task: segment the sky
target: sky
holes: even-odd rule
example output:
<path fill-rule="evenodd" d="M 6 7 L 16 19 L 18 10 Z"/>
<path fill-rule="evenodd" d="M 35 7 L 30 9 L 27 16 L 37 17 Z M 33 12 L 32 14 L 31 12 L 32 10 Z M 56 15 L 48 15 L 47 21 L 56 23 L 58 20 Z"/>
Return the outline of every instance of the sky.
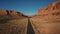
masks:
<path fill-rule="evenodd" d="M 27 15 L 33 15 L 38 13 L 38 8 L 43 8 L 52 3 L 58 0 L 0 0 L 0 10 L 15 10 L 19 12 L 23 13 Z"/>

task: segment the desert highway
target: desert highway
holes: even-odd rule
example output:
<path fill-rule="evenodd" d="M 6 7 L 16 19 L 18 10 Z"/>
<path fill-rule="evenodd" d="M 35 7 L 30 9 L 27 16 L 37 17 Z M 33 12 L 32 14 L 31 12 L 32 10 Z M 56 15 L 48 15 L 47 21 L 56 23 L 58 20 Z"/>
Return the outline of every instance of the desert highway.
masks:
<path fill-rule="evenodd" d="M 59 20 L 53 21 L 50 20 L 50 21 L 42 19 L 37 20 L 37 19 L 24 18 L 19 19 L 9 20 L 5 23 L 2 23 L 2 25 L 0 21 L 0 33 L 1 34 L 60 34 L 60 21 Z"/>

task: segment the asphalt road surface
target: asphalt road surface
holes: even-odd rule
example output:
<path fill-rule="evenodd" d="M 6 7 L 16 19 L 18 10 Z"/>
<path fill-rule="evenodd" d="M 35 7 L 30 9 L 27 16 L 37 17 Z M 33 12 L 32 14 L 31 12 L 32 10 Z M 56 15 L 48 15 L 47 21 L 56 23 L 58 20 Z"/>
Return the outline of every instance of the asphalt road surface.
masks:
<path fill-rule="evenodd" d="M 35 34 L 34 30 L 33 29 L 32 25 L 29 19 L 28 18 L 28 23 L 27 30 L 27 34 Z"/>

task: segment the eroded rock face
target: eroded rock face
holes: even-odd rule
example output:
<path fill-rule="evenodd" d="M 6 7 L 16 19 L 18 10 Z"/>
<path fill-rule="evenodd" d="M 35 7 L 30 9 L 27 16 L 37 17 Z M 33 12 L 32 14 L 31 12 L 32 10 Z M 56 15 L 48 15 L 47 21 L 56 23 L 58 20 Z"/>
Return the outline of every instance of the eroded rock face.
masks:
<path fill-rule="evenodd" d="M 8 15 L 7 14 L 6 10 L 0 10 L 0 17 L 3 15 L 4 16 Z"/>
<path fill-rule="evenodd" d="M 8 15 L 12 16 L 10 17 L 16 17 L 14 18 L 19 17 L 20 17 L 18 13 L 16 11 L 12 10 L 11 10 Z"/>
<path fill-rule="evenodd" d="M 55 2 L 50 4 L 46 7 L 42 9 L 39 8 L 38 11 L 38 15 L 35 17 L 38 17 L 43 18 L 43 17 L 47 19 L 53 19 L 51 18 L 56 19 L 60 19 L 60 1 Z"/>
<path fill-rule="evenodd" d="M 25 16 L 21 13 L 14 10 L 0 10 L 0 18 L 4 17 L 8 17 L 6 16 L 13 18 L 18 18 L 23 17 Z"/>
<path fill-rule="evenodd" d="M 60 1 L 59 1 L 52 3 L 46 7 L 46 10 L 49 10 L 47 9 L 51 10 L 55 10 L 55 9 L 59 10 L 60 8 Z"/>

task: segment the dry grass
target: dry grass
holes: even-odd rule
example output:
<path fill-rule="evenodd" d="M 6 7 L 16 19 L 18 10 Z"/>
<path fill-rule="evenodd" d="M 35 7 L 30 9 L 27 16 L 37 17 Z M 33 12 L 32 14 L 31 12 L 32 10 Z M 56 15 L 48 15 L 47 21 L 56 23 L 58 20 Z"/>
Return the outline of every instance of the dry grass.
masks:
<path fill-rule="evenodd" d="M 0 25 L 0 34 L 26 34 L 27 27 L 28 19 L 26 18 L 22 19 L 16 19 L 7 21 L 7 23 L 1 24 Z"/>
<path fill-rule="evenodd" d="M 30 19 L 30 20 L 32 23 L 35 33 L 36 34 L 60 34 L 60 19 L 53 20 L 49 20 L 39 19 Z"/>

